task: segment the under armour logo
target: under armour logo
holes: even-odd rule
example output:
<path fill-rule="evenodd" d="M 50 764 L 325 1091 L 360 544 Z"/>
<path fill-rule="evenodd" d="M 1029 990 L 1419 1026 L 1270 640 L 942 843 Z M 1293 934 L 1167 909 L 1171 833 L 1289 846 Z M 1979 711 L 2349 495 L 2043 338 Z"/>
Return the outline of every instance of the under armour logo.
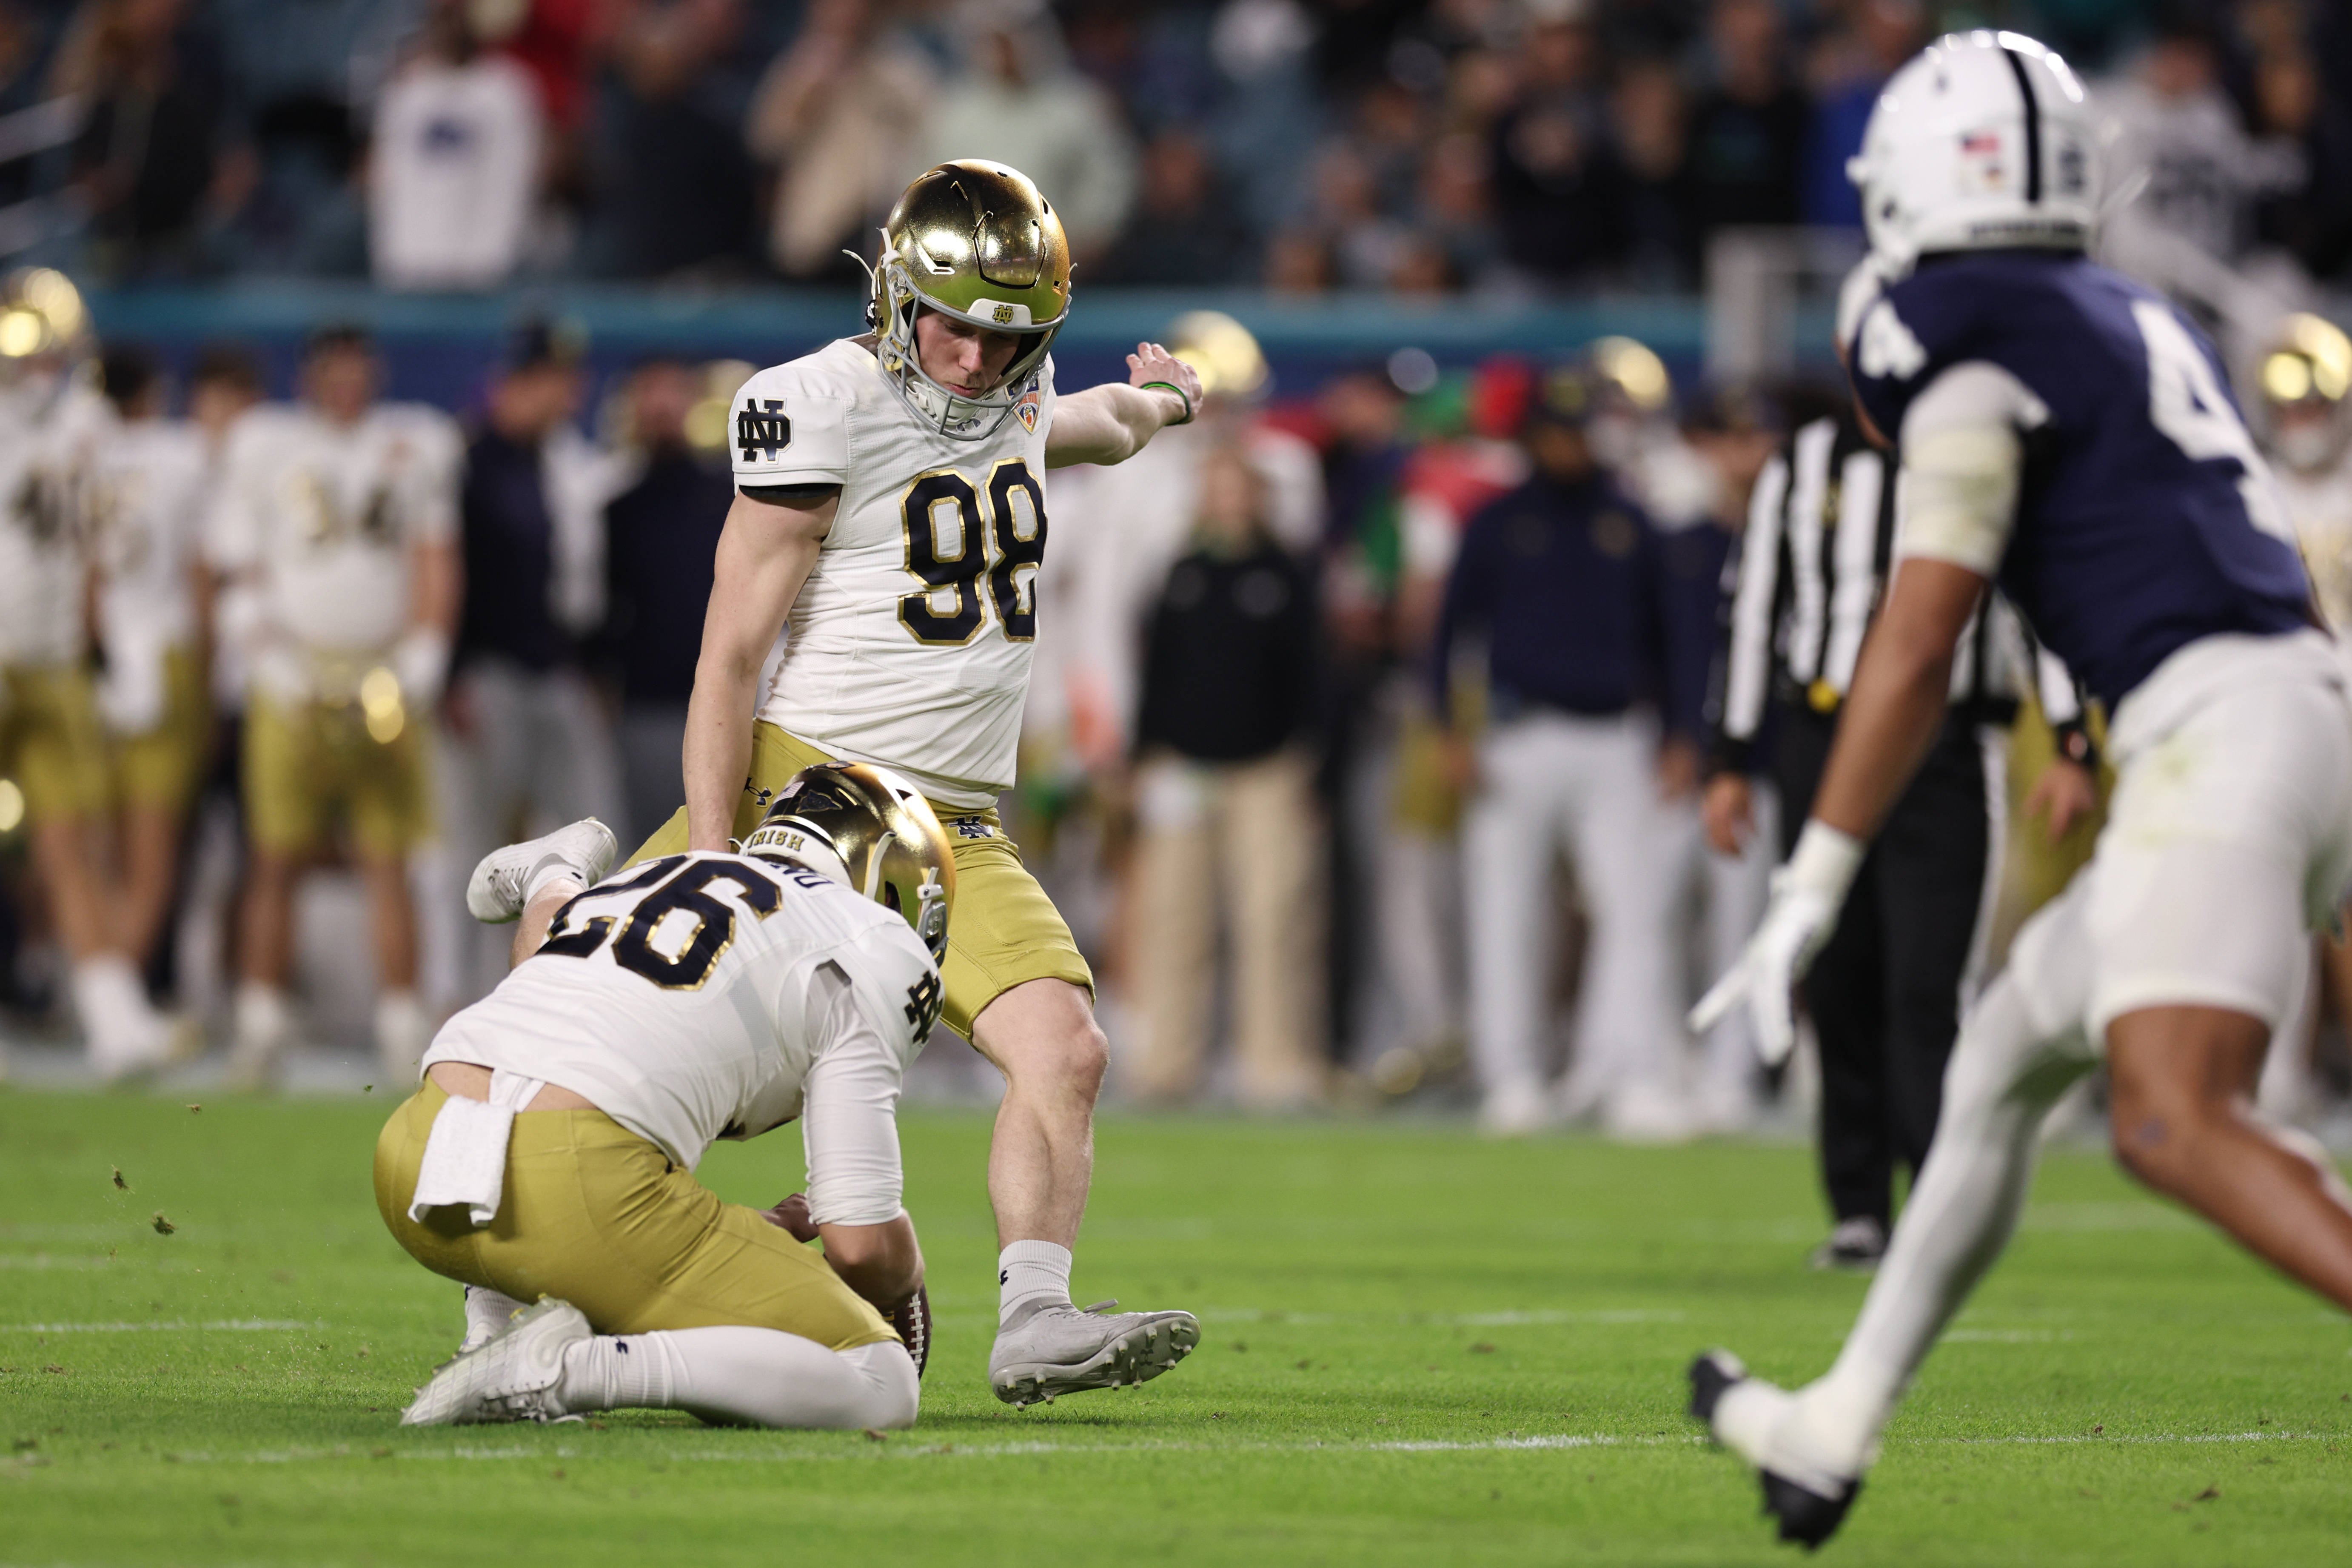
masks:
<path fill-rule="evenodd" d="M 764 460 L 772 462 L 791 439 L 791 424 L 782 412 L 783 403 L 777 399 L 766 399 L 756 406 L 748 401 L 738 416 L 736 438 L 744 462 L 763 460 L 755 457 L 755 449 L 763 455 Z"/>
<path fill-rule="evenodd" d="M 1009 1270 L 1000 1270 L 1000 1287 L 1009 1283 Z"/>
<path fill-rule="evenodd" d="M 968 839 L 984 839 L 993 837 L 994 830 L 992 826 L 984 817 L 974 816 L 953 817 L 949 823 L 961 837 Z"/>
<path fill-rule="evenodd" d="M 775 792 L 768 788 L 758 786 L 752 779 L 747 778 L 744 788 L 746 792 L 753 796 L 757 805 L 763 809 L 767 806 Z"/>

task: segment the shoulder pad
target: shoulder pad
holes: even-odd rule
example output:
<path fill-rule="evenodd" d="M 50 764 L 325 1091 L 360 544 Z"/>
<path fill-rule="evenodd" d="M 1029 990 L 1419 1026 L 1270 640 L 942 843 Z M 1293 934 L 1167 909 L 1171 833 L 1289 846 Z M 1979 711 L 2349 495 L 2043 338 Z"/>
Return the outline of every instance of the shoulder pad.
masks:
<path fill-rule="evenodd" d="M 811 363 L 813 356 L 760 372 L 744 384 L 730 406 L 727 433 L 734 471 L 740 482 L 752 484 L 843 483 L 848 473 L 847 425 L 851 398 Z"/>

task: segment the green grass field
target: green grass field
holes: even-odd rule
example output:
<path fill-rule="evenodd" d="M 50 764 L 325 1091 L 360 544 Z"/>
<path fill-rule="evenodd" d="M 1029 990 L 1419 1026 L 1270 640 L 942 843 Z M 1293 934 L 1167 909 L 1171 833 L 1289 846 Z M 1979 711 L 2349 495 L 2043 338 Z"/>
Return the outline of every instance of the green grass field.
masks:
<path fill-rule="evenodd" d="M 457 1334 L 457 1291 L 411 1264 L 381 1230 L 367 1186 L 381 1101 L 181 1101 L 0 1089 L 0 1563 L 1727 1563 L 1791 1561 L 1758 1520 L 1750 1479 L 1680 1416 L 1681 1371 L 1696 1348 L 1727 1342 L 1764 1373 L 1801 1380 L 1827 1365 L 1863 1286 L 1801 1267 L 1821 1222 L 1803 1151 L 1743 1143 L 1649 1152 L 1570 1139 L 1497 1146 L 1438 1125 L 1107 1119 L 1077 1292 L 1197 1310 L 1206 1338 L 1189 1363 L 1149 1386 L 1015 1413 L 995 1403 L 982 1379 L 994 1309 L 993 1242 L 982 1183 L 988 1125 L 972 1113 L 908 1116 L 909 1203 L 925 1237 L 940 1330 L 919 1428 L 887 1438 L 716 1430 L 673 1415 L 614 1415 L 602 1425 L 400 1431 L 396 1410 Z M 2021 1240 L 1927 1367 L 1832 1557 L 1852 1564 L 2352 1563 L 2352 1339 L 2345 1320 L 2130 1187 L 2096 1154 L 2061 1151 L 2046 1162 Z M 717 1149 L 704 1174 L 729 1196 L 768 1203 L 798 1184 L 796 1139 Z"/>

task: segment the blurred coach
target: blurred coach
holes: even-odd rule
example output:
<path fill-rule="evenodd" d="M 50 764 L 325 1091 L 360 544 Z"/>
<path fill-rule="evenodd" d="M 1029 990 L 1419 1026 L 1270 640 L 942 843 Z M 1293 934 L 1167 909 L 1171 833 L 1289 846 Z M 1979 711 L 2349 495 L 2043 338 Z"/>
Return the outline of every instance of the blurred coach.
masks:
<path fill-rule="evenodd" d="M 1588 374 L 1572 367 L 1549 374 L 1536 393 L 1522 436 L 1534 476 L 1471 519 L 1449 584 L 1432 654 L 1436 711 L 1448 721 L 1450 769 L 1476 785 L 1464 837 L 1471 1041 L 1489 1132 L 1528 1132 L 1563 1114 L 1598 1110 L 1610 1131 L 1631 1137 L 1683 1129 L 1676 1084 L 1681 1038 L 1675 974 L 1675 879 L 1659 873 L 1658 855 L 1669 831 L 1661 798 L 1687 795 L 1696 780 L 1696 739 L 1710 631 L 1668 584 L 1655 527 L 1599 469 L 1583 428 L 1594 397 Z M 1553 858 L 1569 850 L 1590 922 L 1573 1071 L 1557 1100 L 1543 1077 Z M 1486 646 L 1488 725 L 1475 752 L 1454 702 L 1455 650 L 1480 633 Z"/>

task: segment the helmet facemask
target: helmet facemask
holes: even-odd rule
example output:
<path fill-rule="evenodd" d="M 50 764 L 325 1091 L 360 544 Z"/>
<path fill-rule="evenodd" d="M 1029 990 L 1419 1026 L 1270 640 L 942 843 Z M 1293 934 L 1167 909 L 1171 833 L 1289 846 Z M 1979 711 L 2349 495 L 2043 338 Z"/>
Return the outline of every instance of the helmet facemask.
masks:
<path fill-rule="evenodd" d="M 949 438 L 977 441 L 991 437 L 1019 408 L 1067 313 L 1069 268 L 1067 247 L 1058 218 L 1028 179 L 1003 164 L 966 159 L 940 166 L 917 179 L 902 195 L 885 226 L 867 311 L 880 366 L 919 417 Z M 1031 338 L 992 387 L 975 397 L 952 391 L 922 369 L 915 323 L 925 309 L 985 330 L 1013 332 Z"/>

